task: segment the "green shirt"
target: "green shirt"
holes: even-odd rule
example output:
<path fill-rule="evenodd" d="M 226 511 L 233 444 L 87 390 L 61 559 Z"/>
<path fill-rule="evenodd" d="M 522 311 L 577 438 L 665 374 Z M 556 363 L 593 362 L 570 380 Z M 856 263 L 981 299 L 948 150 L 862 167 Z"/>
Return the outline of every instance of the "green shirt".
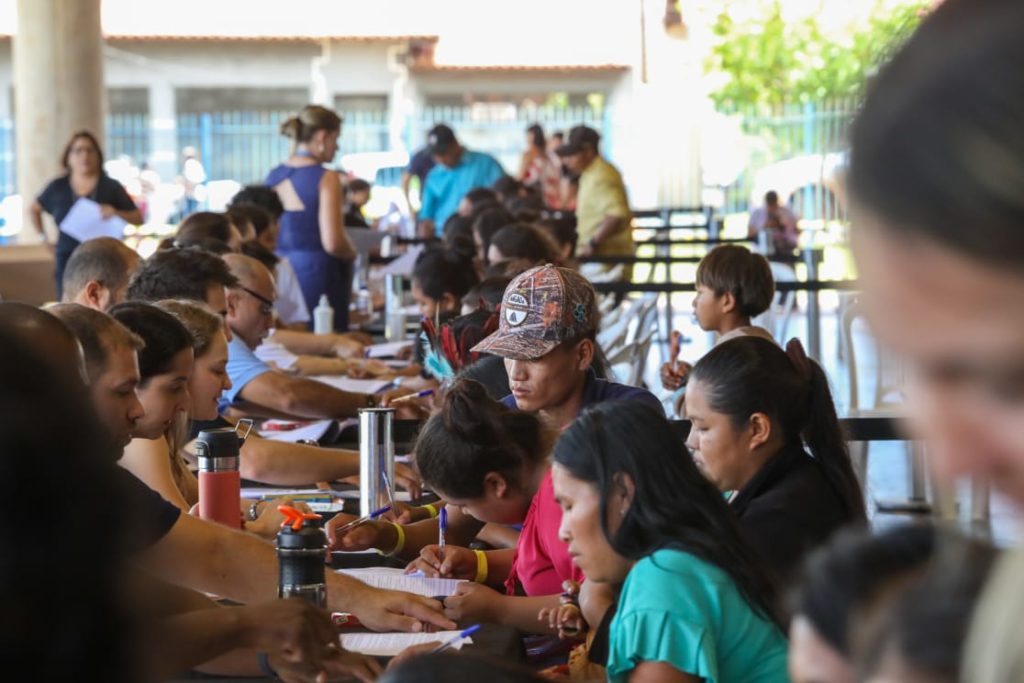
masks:
<path fill-rule="evenodd" d="M 785 683 L 789 681 L 787 670 L 787 642 L 778 627 L 755 612 L 725 572 L 687 552 L 663 549 L 639 561 L 627 576 L 610 629 L 607 666 L 608 680 L 615 683 L 627 681 L 630 671 L 643 661 L 665 662 L 683 672 L 702 678 L 709 683 Z"/>

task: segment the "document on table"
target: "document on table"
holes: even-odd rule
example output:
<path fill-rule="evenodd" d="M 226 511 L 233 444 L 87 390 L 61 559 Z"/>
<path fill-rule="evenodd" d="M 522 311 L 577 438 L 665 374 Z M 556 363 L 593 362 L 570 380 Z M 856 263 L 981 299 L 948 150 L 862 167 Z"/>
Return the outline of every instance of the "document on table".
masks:
<path fill-rule="evenodd" d="M 346 650 L 372 656 L 385 657 L 395 656 L 410 646 L 431 643 L 435 643 L 439 646 L 448 640 L 459 635 L 460 631 L 443 631 L 432 633 L 367 633 L 345 634 L 341 635 L 341 645 Z M 472 644 L 472 638 L 464 638 L 451 645 L 451 649 L 461 649 L 464 644 Z"/>
<path fill-rule="evenodd" d="M 458 584 L 464 581 L 454 579 L 430 578 L 420 576 L 408 575 L 401 569 L 381 567 L 344 569 L 339 572 L 360 580 L 373 587 L 384 589 L 402 591 L 428 597 L 445 596 L 453 595 Z"/>
<path fill-rule="evenodd" d="M 357 489 L 342 491 L 337 492 L 337 497 L 345 499 L 358 499 L 360 496 L 360 491 Z M 404 490 L 394 491 L 394 497 L 396 502 L 411 502 L 412 498 L 409 492 Z"/>
<path fill-rule="evenodd" d="M 379 392 L 391 385 L 391 380 L 367 379 L 355 379 L 347 377 L 334 376 L 330 375 L 316 375 L 309 378 L 329 385 L 333 387 L 344 391 L 356 393 L 371 394 Z"/>
<path fill-rule="evenodd" d="M 386 342 L 371 345 L 366 347 L 365 352 L 367 358 L 378 358 L 395 357 L 404 350 L 413 346 L 414 341 L 409 340 L 407 341 Z"/>
<path fill-rule="evenodd" d="M 61 231 L 81 242 L 100 237 L 112 237 L 119 240 L 124 238 L 124 229 L 127 224 L 125 220 L 116 215 L 108 218 L 103 218 L 100 204 L 88 198 L 81 197 L 72 206 L 59 226 Z"/>
<path fill-rule="evenodd" d="M 260 430 L 260 436 L 269 440 L 292 443 L 297 443 L 301 440 L 308 440 L 319 441 L 327 432 L 331 427 L 334 422 L 333 420 L 319 420 L 291 429 L 284 430 L 266 429 Z M 268 421 L 272 423 L 275 421 Z"/>

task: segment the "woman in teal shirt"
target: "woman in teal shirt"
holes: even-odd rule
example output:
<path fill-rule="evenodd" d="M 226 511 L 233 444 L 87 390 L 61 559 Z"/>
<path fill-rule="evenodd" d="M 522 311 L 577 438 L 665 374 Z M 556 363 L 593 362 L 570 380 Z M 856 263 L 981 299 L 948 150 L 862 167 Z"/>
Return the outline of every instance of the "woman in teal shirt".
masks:
<path fill-rule="evenodd" d="M 774 683 L 787 681 L 786 643 L 774 613 L 776 588 L 742 538 L 729 508 L 719 492 L 699 472 L 665 417 L 643 404 L 619 402 L 596 405 L 577 419 L 556 444 L 553 471 L 555 495 L 564 510 L 560 533 L 587 580 L 620 586 L 618 607 L 610 627 L 607 667 L 609 681 L 643 682 Z"/>

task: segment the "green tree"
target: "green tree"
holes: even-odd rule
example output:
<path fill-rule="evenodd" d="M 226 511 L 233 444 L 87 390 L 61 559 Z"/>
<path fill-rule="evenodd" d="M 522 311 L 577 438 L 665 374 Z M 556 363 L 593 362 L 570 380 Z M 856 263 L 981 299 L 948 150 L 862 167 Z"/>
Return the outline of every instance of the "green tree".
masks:
<path fill-rule="evenodd" d="M 908 37 L 918 24 L 927 4 L 922 0 L 909 0 L 895 9 L 886 9 L 878 2 L 867 19 L 842 40 L 824 34 L 813 16 L 793 22 L 785 22 L 779 1 L 767 3 L 763 16 L 749 22 L 737 22 L 730 16 L 728 4 L 712 26 L 717 40 L 707 67 L 709 71 L 726 74 L 726 82 L 710 96 L 720 109 L 730 110 L 753 107 L 764 110 L 775 109 L 786 104 L 854 97 L 859 95 L 866 81 L 888 55 Z"/>

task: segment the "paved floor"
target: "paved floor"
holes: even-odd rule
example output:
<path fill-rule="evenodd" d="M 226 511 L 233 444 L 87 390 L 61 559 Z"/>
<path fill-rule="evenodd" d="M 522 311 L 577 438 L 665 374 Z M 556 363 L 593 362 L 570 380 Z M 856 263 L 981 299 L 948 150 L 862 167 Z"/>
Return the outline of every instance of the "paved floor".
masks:
<path fill-rule="evenodd" d="M 876 442 L 869 446 L 867 496 L 874 526 L 884 526 L 902 521 L 923 518 L 919 515 L 881 513 L 876 510 L 875 501 L 907 498 L 910 491 L 908 471 L 908 444 L 901 442 Z M 996 542 L 1004 545 L 1012 543 L 1020 538 L 1024 517 L 999 495 L 992 494 L 990 504 L 990 519 L 986 521 L 971 521 L 970 482 L 958 482 L 956 511 L 946 515 L 963 530 L 990 537 Z M 841 416 L 848 414 L 851 405 L 850 384 L 850 368 L 839 348 L 839 335 L 841 328 L 837 313 L 837 299 L 834 295 L 822 294 L 821 333 L 822 363 L 830 379 L 837 408 Z M 878 358 L 868 329 L 859 320 L 852 327 L 858 371 L 859 404 L 862 409 L 870 408 L 874 398 Z M 696 325 L 691 313 L 691 295 L 677 295 L 674 301 L 674 327 L 682 332 L 689 341 L 683 347 L 680 357 L 693 363 L 711 347 L 713 339 Z M 658 369 L 667 356 L 667 346 L 662 343 L 651 349 L 644 375 L 645 381 L 661 398 L 667 396 L 658 379 Z M 786 331 L 786 338 L 799 337 L 807 347 L 806 301 L 802 296 Z M 659 320 L 664 334 L 664 308 L 662 304 Z M 926 492 L 929 501 L 933 499 L 929 485 Z"/>

